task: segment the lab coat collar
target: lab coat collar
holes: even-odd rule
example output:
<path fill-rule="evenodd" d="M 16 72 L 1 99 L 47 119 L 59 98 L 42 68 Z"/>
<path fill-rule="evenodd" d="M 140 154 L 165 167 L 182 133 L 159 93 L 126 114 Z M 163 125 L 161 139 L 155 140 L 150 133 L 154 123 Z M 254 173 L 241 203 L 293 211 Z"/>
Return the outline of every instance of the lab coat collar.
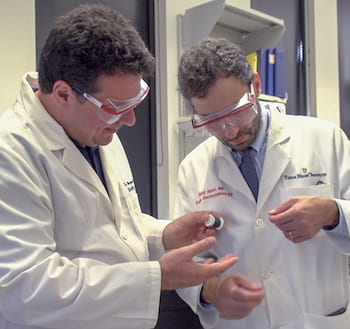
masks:
<path fill-rule="evenodd" d="M 291 160 L 291 155 L 289 154 L 287 145 L 291 135 L 286 120 L 287 116 L 275 110 L 271 110 L 271 122 L 268 137 L 267 146 L 262 174 L 260 182 L 258 206 L 262 206 L 279 180 Z"/>
<path fill-rule="evenodd" d="M 74 174 L 86 182 L 93 186 L 109 201 L 109 197 L 106 190 L 101 181 L 93 169 L 70 139 L 62 127 L 52 118 L 33 91 L 33 88 L 37 87 L 37 73 L 28 73 L 23 76 L 21 90 L 18 100 L 23 103 L 30 119 L 27 123 L 27 127 L 33 130 L 38 138 L 56 157 L 60 159 L 65 166 Z M 35 123 L 35 125 L 31 125 L 31 121 Z"/>
<path fill-rule="evenodd" d="M 227 147 L 215 137 L 211 137 L 216 139 L 214 149 L 214 153 L 216 156 L 214 160 L 214 166 L 216 174 L 220 181 L 231 186 L 234 189 L 238 191 L 244 195 L 254 203 L 256 203 L 255 199 L 252 193 L 244 179 L 240 171 L 236 162 L 232 156 L 231 150 Z"/>
<path fill-rule="evenodd" d="M 43 138 L 44 142 L 51 151 L 55 151 L 63 149 L 69 139 L 64 130 L 52 117 L 46 110 L 40 101 L 38 97 L 34 94 L 33 89 L 38 89 L 37 72 L 31 72 L 24 75 L 22 79 L 21 90 L 19 96 L 19 101 L 23 103 L 24 107 L 28 113 L 30 120 L 36 123 L 40 130 L 38 131 Z M 30 122 L 27 123 L 30 125 Z"/>
<path fill-rule="evenodd" d="M 285 146 L 287 144 L 290 137 L 290 133 L 284 122 L 286 116 L 276 111 L 271 111 L 271 118 L 270 127 L 268 131 L 268 136 L 267 147 L 262 175 L 259 188 L 258 209 L 262 206 L 283 173 L 291 158 Z M 214 160 L 215 164 L 214 168 L 217 172 L 217 177 L 226 184 L 230 185 L 236 190 L 243 194 L 254 203 L 256 202 L 228 148 L 214 137 L 211 137 L 216 139 L 214 149 L 214 153 L 216 156 Z"/>

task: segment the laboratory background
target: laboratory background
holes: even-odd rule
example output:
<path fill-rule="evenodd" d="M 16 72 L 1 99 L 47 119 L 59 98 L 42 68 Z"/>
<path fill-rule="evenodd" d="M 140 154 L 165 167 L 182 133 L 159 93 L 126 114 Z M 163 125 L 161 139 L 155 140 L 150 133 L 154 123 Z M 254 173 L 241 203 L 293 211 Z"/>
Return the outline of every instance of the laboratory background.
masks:
<path fill-rule="evenodd" d="M 138 109 L 136 129 L 123 129 L 120 133 L 130 159 L 143 211 L 162 218 L 171 215 L 173 206 L 178 165 L 184 156 L 201 137 L 193 136 L 178 123 L 180 118 L 186 114 L 185 106 L 178 92 L 176 75 L 179 56 L 188 43 L 194 42 L 197 38 L 220 34 L 219 27 L 230 21 L 238 21 L 237 15 L 258 22 L 256 27 L 254 23 L 241 21 L 237 24 L 243 26 L 248 25 L 247 29 L 265 29 L 258 24 L 267 16 L 271 24 L 283 24 L 284 30 L 275 45 L 264 47 L 284 49 L 286 56 L 286 73 L 288 98 L 286 105 L 287 113 L 312 115 L 326 119 L 340 125 L 350 137 L 350 61 L 349 57 L 350 41 L 346 34 L 349 29 L 350 4 L 349 0 L 216 0 L 212 1 L 194 0 L 105 0 L 100 2 L 112 6 L 119 10 L 134 23 L 157 60 L 157 71 L 151 82 L 152 92 L 147 101 Z M 0 109 L 3 110 L 13 102 L 17 92 L 21 75 L 25 72 L 36 70 L 37 59 L 41 48 L 54 19 L 80 3 L 92 3 L 96 1 L 70 0 L 2 0 L 0 15 L 0 35 L 2 47 L 0 54 L 0 78 L 1 88 Z M 194 36 L 196 27 L 203 35 Z M 186 29 L 186 20 L 194 24 Z M 233 27 L 232 35 L 237 33 L 238 27 Z M 210 15 L 205 19 L 197 19 L 202 15 Z M 298 57 L 300 51 L 303 51 L 303 58 Z M 230 33 L 231 26 L 223 35 Z M 294 113 L 296 108 L 300 113 Z"/>
<path fill-rule="evenodd" d="M 137 123 L 133 129 L 123 128 L 119 133 L 128 154 L 141 204 L 142 210 L 159 218 L 166 218 L 172 214 L 175 195 L 178 165 L 187 153 L 206 136 L 191 129 L 188 124 L 189 109 L 177 90 L 177 68 L 180 55 L 186 47 L 206 36 L 223 36 L 241 43 L 247 54 L 263 48 L 276 48 L 284 51 L 286 96 L 276 101 L 287 113 L 316 116 L 336 123 L 350 136 L 350 39 L 347 34 L 350 29 L 350 0 L 215 0 L 211 1 L 195 0 L 103 0 L 96 1 L 67 0 L 0 0 L 0 31 L 1 49 L 0 56 L 1 112 L 14 102 L 22 74 L 28 71 L 36 71 L 38 57 L 44 41 L 55 18 L 82 3 L 100 2 L 118 9 L 133 22 L 156 59 L 157 67 L 154 77 L 148 80 L 151 87 L 150 97 L 136 110 Z M 183 310 L 185 306 L 180 301 L 169 298 L 161 306 L 167 312 Z M 184 311 L 183 322 L 191 314 Z"/>
<path fill-rule="evenodd" d="M 145 103 L 138 109 L 136 129 L 123 129 L 120 134 L 128 153 L 133 171 L 143 212 L 164 218 L 172 214 L 178 165 L 184 156 L 201 138 L 183 128 L 179 123 L 179 119 L 186 115 L 186 107 L 177 90 L 177 66 L 179 57 L 185 47 L 198 38 L 220 34 L 220 28 L 234 21 L 238 26 L 228 27 L 228 31 L 223 32 L 223 36 L 240 34 L 245 35 L 248 31 L 265 29 L 261 22 L 267 19 L 268 24 L 283 25 L 284 30 L 274 45 L 255 46 L 259 47 L 283 49 L 286 55 L 286 86 L 288 97 L 286 104 L 287 113 L 312 115 L 337 123 L 350 137 L 350 39 L 346 36 L 350 23 L 350 2 L 346 0 L 216 0 L 212 1 L 194 0 L 106 0 L 100 1 L 119 10 L 134 23 L 157 60 L 157 70 L 154 78 L 149 81 L 152 87 L 152 93 Z M 25 72 L 36 70 L 37 59 L 41 48 L 54 19 L 81 3 L 92 3 L 96 1 L 72 0 L 2 0 L 0 15 L 0 37 L 1 41 L 0 64 L 0 78 L 1 88 L 0 109 L 3 110 L 13 102 L 17 92 L 21 75 Z M 187 26 L 187 21 L 192 22 L 192 26 Z M 267 36 L 264 41 L 274 39 Z M 246 31 L 239 31 L 242 25 Z M 202 35 L 194 35 L 199 30 Z M 299 58 L 302 50 L 303 57 Z"/>

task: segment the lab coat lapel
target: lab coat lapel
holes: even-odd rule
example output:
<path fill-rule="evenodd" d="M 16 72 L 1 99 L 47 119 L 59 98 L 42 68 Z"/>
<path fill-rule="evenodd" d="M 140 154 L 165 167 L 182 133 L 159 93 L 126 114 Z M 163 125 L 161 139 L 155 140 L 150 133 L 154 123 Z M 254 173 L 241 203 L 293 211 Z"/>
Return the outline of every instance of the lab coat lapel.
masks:
<path fill-rule="evenodd" d="M 231 186 L 235 190 L 244 195 L 253 202 L 255 203 L 255 199 L 250 189 L 240 171 L 235 161 L 234 160 L 230 150 L 220 142 L 218 140 L 216 148 L 218 148 L 217 152 L 218 156 L 215 160 L 215 170 L 217 171 L 217 175 L 220 181 Z"/>
<path fill-rule="evenodd" d="M 107 186 L 110 198 L 114 207 L 116 214 L 122 207 L 121 202 L 121 198 L 119 185 L 120 179 L 118 176 L 117 165 L 110 166 L 107 164 L 111 163 L 115 163 L 117 160 L 116 149 L 109 146 L 105 146 L 100 148 L 100 155 L 103 168 L 105 175 L 105 179 Z M 117 229 L 119 230 L 119 224 L 116 222 Z"/>
<path fill-rule="evenodd" d="M 46 110 L 37 97 L 32 94 L 31 87 L 27 81 L 27 78 L 33 84 L 37 83 L 35 79 L 37 75 L 33 74 L 34 77 L 27 76 L 23 79 L 22 83 L 27 92 L 22 95 L 23 101 L 31 119 L 31 120 L 37 124 L 30 127 L 35 133 L 37 138 L 53 153 L 60 159 L 65 167 L 78 177 L 94 187 L 110 202 L 109 196 L 100 179 L 93 169 L 67 135 L 62 126 L 59 125 Z"/>
<path fill-rule="evenodd" d="M 270 127 L 266 153 L 262 175 L 259 186 L 258 207 L 260 208 L 266 200 L 285 170 L 291 158 L 286 147 L 290 134 L 281 122 L 284 120 L 284 115 L 276 112 L 277 113 L 271 113 L 271 129 Z M 217 141 L 215 154 L 217 154 L 215 161 L 215 169 L 220 180 L 229 185 L 234 189 L 255 203 L 254 197 L 242 175 L 228 148 L 224 146 L 221 142 Z"/>
<path fill-rule="evenodd" d="M 260 207 L 267 199 L 291 160 L 291 156 L 287 150 L 288 141 L 290 137 L 290 134 L 283 124 L 281 124 L 284 119 L 284 114 L 271 112 L 271 126 L 269 130 L 269 134 L 265 158 L 262 175 L 260 182 L 258 204 Z"/>
<path fill-rule="evenodd" d="M 105 188 L 103 184 L 98 176 L 93 169 L 73 143 L 72 142 L 70 146 L 68 143 L 63 151 L 62 162 L 65 166 L 69 170 L 78 177 L 94 187 L 109 201 L 109 197 Z"/>

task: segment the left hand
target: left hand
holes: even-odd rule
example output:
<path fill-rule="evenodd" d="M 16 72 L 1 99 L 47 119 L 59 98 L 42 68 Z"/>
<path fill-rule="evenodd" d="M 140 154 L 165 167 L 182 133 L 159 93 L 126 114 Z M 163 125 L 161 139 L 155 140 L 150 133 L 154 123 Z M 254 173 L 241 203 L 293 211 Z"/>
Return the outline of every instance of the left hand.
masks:
<path fill-rule="evenodd" d="M 241 319 L 249 315 L 256 306 L 260 304 L 265 295 L 262 285 L 255 283 L 239 273 L 228 275 L 208 279 L 204 282 L 201 295 L 202 299 L 207 303 L 215 305 L 220 314 L 221 317 L 227 319 Z"/>
<path fill-rule="evenodd" d="M 209 260 L 203 264 L 193 261 L 194 256 L 207 252 L 216 245 L 216 240 L 213 236 L 207 238 L 189 245 L 169 251 L 159 259 L 161 271 L 161 288 L 165 290 L 169 290 L 181 288 L 198 285 L 204 281 L 217 276 L 224 272 L 238 261 L 238 258 L 231 254 L 228 254 L 220 258 L 215 263 L 213 260 Z"/>
<path fill-rule="evenodd" d="M 336 226 L 339 222 L 339 210 L 337 204 L 334 200 L 326 198 L 303 196 L 299 197 L 294 197 L 279 205 L 274 209 L 269 212 L 270 221 L 273 223 L 282 231 L 286 238 L 296 243 L 305 241 L 313 238 L 323 227 L 331 225 Z"/>
<path fill-rule="evenodd" d="M 206 211 L 197 211 L 195 212 L 191 212 L 175 220 L 171 223 L 166 226 L 163 232 L 163 245 L 166 250 L 177 248 L 188 245 L 192 243 L 203 239 L 209 236 L 215 236 L 217 231 L 213 228 L 209 228 L 205 226 L 209 214 L 220 217 L 218 213 Z"/>

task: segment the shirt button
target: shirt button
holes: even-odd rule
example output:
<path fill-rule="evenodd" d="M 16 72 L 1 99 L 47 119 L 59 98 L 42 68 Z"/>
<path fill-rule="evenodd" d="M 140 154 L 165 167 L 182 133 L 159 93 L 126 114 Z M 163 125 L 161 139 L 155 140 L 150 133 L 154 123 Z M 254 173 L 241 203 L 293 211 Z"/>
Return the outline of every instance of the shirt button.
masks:
<path fill-rule="evenodd" d="M 264 226 L 264 222 L 263 219 L 259 218 L 257 219 L 256 220 L 256 226 L 259 227 L 263 227 Z"/>
<path fill-rule="evenodd" d="M 265 280 L 269 279 L 270 278 L 272 273 L 270 272 L 272 271 L 266 270 L 262 270 L 260 274 L 262 279 Z"/>

